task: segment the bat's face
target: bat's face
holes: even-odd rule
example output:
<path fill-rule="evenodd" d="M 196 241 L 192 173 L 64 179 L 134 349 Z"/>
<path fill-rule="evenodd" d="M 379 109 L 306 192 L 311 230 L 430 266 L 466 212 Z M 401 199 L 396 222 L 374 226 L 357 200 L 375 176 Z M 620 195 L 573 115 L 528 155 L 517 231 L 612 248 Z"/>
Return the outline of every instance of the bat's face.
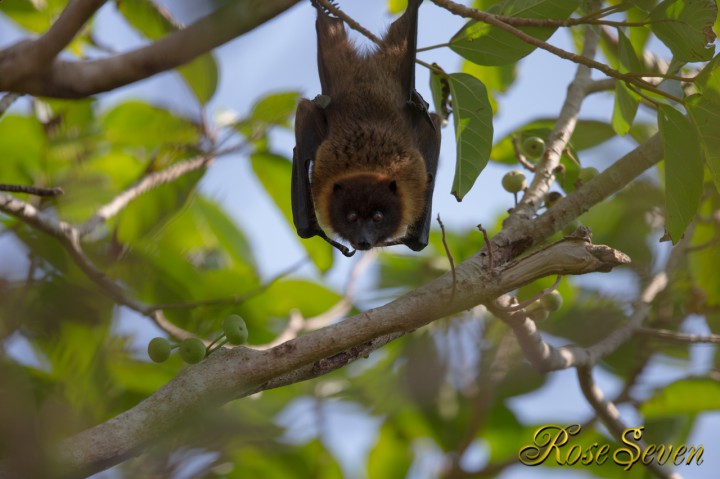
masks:
<path fill-rule="evenodd" d="M 402 206 L 398 195 L 396 181 L 389 179 L 380 179 L 374 175 L 357 175 L 344 180 L 336 181 L 333 185 L 332 198 L 329 204 L 329 218 L 331 228 L 340 236 L 351 243 L 352 247 L 358 250 L 367 250 L 390 239 L 396 235 L 401 225 L 402 215 Z"/>

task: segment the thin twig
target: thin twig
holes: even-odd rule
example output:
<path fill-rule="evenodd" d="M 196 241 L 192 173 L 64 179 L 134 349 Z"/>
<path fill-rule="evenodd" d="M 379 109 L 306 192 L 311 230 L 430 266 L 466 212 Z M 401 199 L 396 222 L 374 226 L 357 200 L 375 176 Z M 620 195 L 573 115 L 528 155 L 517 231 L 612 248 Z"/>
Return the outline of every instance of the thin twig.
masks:
<path fill-rule="evenodd" d="M 36 196 L 47 197 L 52 197 L 64 194 L 64 190 L 62 188 L 58 187 L 49 188 L 23 185 L 0 184 L 0 191 L 4 191 L 14 193 L 23 193 Z"/>
<path fill-rule="evenodd" d="M 535 165 L 528 161 L 525 156 L 521 151 L 518 140 L 517 135 L 512 135 L 511 140 L 514 151 L 516 158 L 521 165 L 531 172 L 535 172 Z"/>
<path fill-rule="evenodd" d="M 357 31 L 378 45 L 382 42 L 382 39 L 378 37 L 364 27 L 344 12 L 327 0 L 314 0 L 325 9 L 337 17 L 341 19 L 352 29 Z"/>
<path fill-rule="evenodd" d="M 437 221 L 440 227 L 442 236 L 442 242 L 448 259 L 450 264 L 452 276 L 452 288 L 451 292 L 450 301 L 454 300 L 455 294 L 457 281 L 456 274 L 454 258 L 453 257 L 446 240 L 446 234 L 444 225 L 438 212 Z"/>
<path fill-rule="evenodd" d="M 98 209 L 92 217 L 79 227 L 81 236 L 85 236 L 93 232 L 96 228 L 116 215 L 125 208 L 128 204 L 142 195 L 161 185 L 169 183 L 184 175 L 207 167 L 217 158 L 223 155 L 240 151 L 248 146 L 244 143 L 219 151 L 202 154 L 188 160 L 176 163 L 166 168 L 143 177 L 132 186 L 115 197 L 108 203 Z"/>
<path fill-rule="evenodd" d="M 616 406 L 610 401 L 606 399 L 603 393 L 595 383 L 592 376 L 592 366 L 583 366 L 577 368 L 577 373 L 579 384 L 584 395 L 599 417 L 617 440 L 623 440 L 624 435 L 627 434 L 628 428 L 622 421 Z M 677 473 L 662 467 L 656 461 L 652 461 L 645 466 L 657 477 L 665 479 L 682 479 L 682 476 Z M 641 438 L 633 437 L 637 442 L 643 450 L 648 446 Z"/>
<path fill-rule="evenodd" d="M 493 255 L 493 249 L 492 244 L 489 239 L 487 231 L 481 224 L 477 225 L 478 230 L 482 233 L 487 250 L 488 258 L 488 270 L 492 272 L 494 270 Z"/>
<path fill-rule="evenodd" d="M 641 335 L 653 337 L 671 341 L 699 344 L 720 344 L 720 335 L 714 334 L 705 335 L 685 333 L 663 329 L 644 328 L 637 329 L 636 333 Z"/>

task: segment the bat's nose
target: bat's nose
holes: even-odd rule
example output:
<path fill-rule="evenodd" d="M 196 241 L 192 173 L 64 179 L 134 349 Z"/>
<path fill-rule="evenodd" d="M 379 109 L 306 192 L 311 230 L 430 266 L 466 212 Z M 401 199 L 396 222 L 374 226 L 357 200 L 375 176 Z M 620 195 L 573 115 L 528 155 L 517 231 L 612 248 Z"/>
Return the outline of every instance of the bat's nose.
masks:
<path fill-rule="evenodd" d="M 372 245 L 372 243 L 366 239 L 363 239 L 359 241 L 355 247 L 359 250 L 367 250 L 371 249 Z"/>

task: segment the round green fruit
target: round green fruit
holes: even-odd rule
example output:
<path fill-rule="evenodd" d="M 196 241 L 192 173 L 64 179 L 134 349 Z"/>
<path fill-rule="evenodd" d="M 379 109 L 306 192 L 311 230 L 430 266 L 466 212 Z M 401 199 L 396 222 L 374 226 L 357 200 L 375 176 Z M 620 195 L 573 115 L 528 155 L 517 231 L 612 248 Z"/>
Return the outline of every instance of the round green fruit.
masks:
<path fill-rule="evenodd" d="M 550 192 L 545 195 L 544 200 L 544 201 L 546 208 L 549 208 L 553 206 L 556 202 L 564 196 L 561 193 L 557 192 Z"/>
<path fill-rule="evenodd" d="M 151 340 L 148 345 L 147 351 L 149 356 L 151 360 L 157 363 L 161 363 L 165 361 L 169 358 L 171 351 L 171 347 L 170 343 L 167 339 L 160 337 L 156 337 Z"/>
<path fill-rule="evenodd" d="M 502 180 L 502 185 L 505 190 L 511 193 L 517 193 L 521 191 L 525 188 L 526 184 L 526 177 L 522 172 L 517 170 L 513 170 L 505 174 Z"/>
<path fill-rule="evenodd" d="M 558 310 L 562 307 L 563 301 L 562 297 L 559 292 L 553 290 L 552 292 L 544 296 L 539 300 L 543 308 L 549 312 L 553 312 Z"/>
<path fill-rule="evenodd" d="M 543 154 L 545 150 L 545 144 L 544 140 L 536 136 L 532 136 L 525 139 L 522 144 L 525 155 L 530 158 L 535 159 L 540 158 Z"/>
<path fill-rule="evenodd" d="M 189 364 L 195 364 L 201 361 L 206 356 L 206 347 L 202 340 L 195 338 L 189 338 L 182 341 L 179 346 L 179 353 L 182 360 Z"/>
<path fill-rule="evenodd" d="M 237 345 L 246 343 L 248 338 L 248 332 L 246 324 L 242 317 L 233 314 L 228 316 L 223 323 L 223 331 L 230 344 Z"/>
<path fill-rule="evenodd" d="M 530 319 L 537 323 L 545 321 L 549 318 L 549 313 L 546 309 L 538 308 L 527 313 Z"/>
<path fill-rule="evenodd" d="M 582 224 L 578 219 L 574 220 L 563 228 L 562 232 L 565 236 L 569 236 L 573 234 L 577 229 L 578 227 L 582 226 Z"/>

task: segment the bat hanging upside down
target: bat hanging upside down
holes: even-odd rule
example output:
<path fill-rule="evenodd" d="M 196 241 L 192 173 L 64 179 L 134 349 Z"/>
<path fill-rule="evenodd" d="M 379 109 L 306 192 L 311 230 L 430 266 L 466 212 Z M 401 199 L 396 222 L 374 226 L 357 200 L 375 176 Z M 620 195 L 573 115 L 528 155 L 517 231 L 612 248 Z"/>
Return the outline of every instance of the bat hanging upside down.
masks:
<path fill-rule="evenodd" d="M 374 247 L 404 244 L 416 252 L 427 246 L 431 220 L 431 204 L 440 146 L 439 117 L 428 112 L 427 104 L 415 90 L 414 81 L 418 8 L 422 0 L 409 0 L 406 12 L 392 24 L 376 50 L 367 54 L 359 52 L 349 40 L 342 20 L 330 16 L 318 4 L 317 30 L 318 66 L 322 92 L 314 101 L 302 100 L 297 108 L 292 180 L 292 206 L 294 223 L 300 238 L 320 236 L 349 257 L 355 252 L 327 236 L 324 227 L 359 251 Z"/>

